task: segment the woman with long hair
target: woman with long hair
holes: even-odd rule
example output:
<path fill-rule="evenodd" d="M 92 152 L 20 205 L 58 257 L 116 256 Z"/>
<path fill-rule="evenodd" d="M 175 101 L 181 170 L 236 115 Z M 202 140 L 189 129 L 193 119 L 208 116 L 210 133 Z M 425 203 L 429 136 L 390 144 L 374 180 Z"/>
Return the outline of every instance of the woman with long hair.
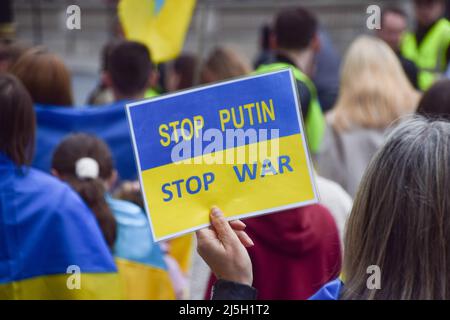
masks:
<path fill-rule="evenodd" d="M 345 57 L 341 72 L 340 89 L 337 103 L 327 115 L 328 128 L 317 161 L 318 173 L 323 176 L 339 183 L 353 198 L 360 180 L 365 169 L 371 158 L 384 141 L 386 134 L 391 123 L 401 117 L 415 112 L 419 96 L 408 80 L 395 54 L 382 40 L 369 36 L 360 36 L 351 45 Z"/>

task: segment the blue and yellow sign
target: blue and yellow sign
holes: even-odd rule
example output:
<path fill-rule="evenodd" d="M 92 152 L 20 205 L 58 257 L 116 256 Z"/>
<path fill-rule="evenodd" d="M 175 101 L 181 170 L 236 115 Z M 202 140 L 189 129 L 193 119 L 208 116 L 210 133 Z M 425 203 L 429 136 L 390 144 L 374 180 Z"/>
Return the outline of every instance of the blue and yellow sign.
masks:
<path fill-rule="evenodd" d="M 290 70 L 284 70 L 242 78 L 162 96 L 145 101 L 128 104 L 127 111 L 142 190 L 154 237 L 157 241 L 175 237 L 209 225 L 209 212 L 212 206 L 219 206 L 230 220 L 264 214 L 315 203 L 318 199 L 313 177 L 312 167 L 305 139 L 294 77 Z"/>

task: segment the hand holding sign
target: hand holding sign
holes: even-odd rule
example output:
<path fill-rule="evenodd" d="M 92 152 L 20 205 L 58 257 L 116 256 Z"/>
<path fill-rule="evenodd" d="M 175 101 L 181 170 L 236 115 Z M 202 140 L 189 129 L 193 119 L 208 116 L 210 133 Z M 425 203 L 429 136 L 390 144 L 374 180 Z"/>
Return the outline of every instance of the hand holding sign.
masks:
<path fill-rule="evenodd" d="M 127 111 L 144 198 L 154 237 L 157 241 L 177 236 L 209 225 L 208 212 L 216 204 L 225 210 L 228 219 L 238 219 L 287 209 L 318 202 L 303 130 L 296 92 L 296 86 L 291 71 L 287 69 L 280 71 L 238 79 L 155 98 L 127 105 Z"/>
<path fill-rule="evenodd" d="M 253 281 L 252 266 L 250 258 L 245 247 L 253 246 L 253 242 L 243 230 L 236 230 L 236 228 L 241 227 L 242 222 L 235 221 L 228 223 L 223 214 L 218 208 L 211 209 L 211 220 L 212 228 L 197 230 L 197 249 L 199 254 L 209 266 L 218 279 L 226 280 L 244 284 L 251 285 Z"/>

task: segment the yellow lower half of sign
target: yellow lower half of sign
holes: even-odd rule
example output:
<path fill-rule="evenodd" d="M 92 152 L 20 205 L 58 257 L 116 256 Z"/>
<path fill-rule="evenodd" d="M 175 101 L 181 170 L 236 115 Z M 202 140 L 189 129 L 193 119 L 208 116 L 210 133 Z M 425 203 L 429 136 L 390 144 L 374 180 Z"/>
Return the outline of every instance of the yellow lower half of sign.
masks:
<path fill-rule="evenodd" d="M 245 164 L 238 161 L 233 163 L 209 164 L 198 164 L 202 159 L 193 158 L 191 163 L 174 163 L 151 169 L 142 172 L 142 180 L 154 235 L 157 240 L 164 239 L 190 231 L 209 223 L 209 212 L 212 206 L 219 206 L 228 218 L 238 217 L 245 215 L 260 214 L 303 203 L 312 203 L 317 201 L 308 161 L 308 156 L 303 146 L 301 134 L 294 135 L 243 146 L 232 149 L 235 154 L 255 154 L 256 148 L 270 150 L 270 145 L 277 147 L 274 153 L 268 152 L 268 156 L 247 157 Z M 216 159 L 226 159 L 225 153 L 230 151 L 225 150 L 214 153 Z M 240 160 L 237 155 L 234 160 Z"/>

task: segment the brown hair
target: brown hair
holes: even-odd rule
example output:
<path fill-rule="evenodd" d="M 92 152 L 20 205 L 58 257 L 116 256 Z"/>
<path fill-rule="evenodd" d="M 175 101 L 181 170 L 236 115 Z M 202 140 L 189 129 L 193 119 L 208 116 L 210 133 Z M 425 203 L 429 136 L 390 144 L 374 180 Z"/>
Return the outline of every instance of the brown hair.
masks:
<path fill-rule="evenodd" d="M 277 14 L 274 25 L 274 33 L 276 37 L 278 47 L 281 49 L 296 50 L 301 50 L 307 48 L 317 33 L 318 29 L 318 21 L 314 14 L 308 10 L 302 7 L 295 8 L 289 8 L 284 10 Z"/>
<path fill-rule="evenodd" d="M 49 105 L 66 106 L 71 106 L 73 102 L 70 73 L 62 60 L 56 55 L 48 52 L 42 48 L 38 47 L 27 50 L 16 62 L 11 68 L 10 72 L 16 75 L 22 82 L 29 91 L 34 103 Z"/>
<path fill-rule="evenodd" d="M 342 299 L 450 299 L 450 126 L 450 122 L 428 120 L 422 117 L 417 117 L 400 124 L 391 134 L 384 145 L 375 156 L 369 165 L 362 180 L 347 224 L 343 273 L 345 277 L 345 285 L 342 294 Z M 381 289 L 369 289 L 367 285 L 369 275 L 367 274 L 368 266 L 377 265 L 381 271 Z"/>
<path fill-rule="evenodd" d="M 139 182 L 137 181 L 124 181 L 116 190 L 114 194 L 114 197 L 120 199 L 128 201 L 133 203 L 137 205 L 142 208 L 144 208 L 144 203 L 140 190 Z"/>
<path fill-rule="evenodd" d="M 29 94 L 17 78 L 8 74 L 0 74 L 0 152 L 4 153 L 17 165 L 30 165 L 32 160 L 34 151 L 35 130 L 36 122 L 32 101 Z"/>
<path fill-rule="evenodd" d="M 223 80 L 248 74 L 251 70 L 249 63 L 233 49 L 229 47 L 216 47 L 210 54 L 202 68 L 201 77 L 203 83 L 206 83 Z"/>
<path fill-rule="evenodd" d="M 437 82 L 430 88 L 425 92 L 421 99 L 419 103 L 418 109 L 418 113 L 430 117 L 440 117 L 450 119 L 450 79 L 445 79 Z"/>
<path fill-rule="evenodd" d="M 180 90 L 192 87 L 194 84 L 194 77 L 197 66 L 198 60 L 196 56 L 192 54 L 183 54 L 174 61 L 173 66 L 173 71 L 179 76 L 179 80 L 176 90 Z"/>
<path fill-rule="evenodd" d="M 108 245 L 113 247 L 116 236 L 116 221 L 105 199 L 105 191 L 104 182 L 112 176 L 113 172 L 113 162 L 111 153 L 107 145 L 101 140 L 91 135 L 82 133 L 78 134 L 73 134 L 65 138 L 57 147 L 54 153 L 52 161 L 52 168 L 56 171 L 60 178 L 70 184 L 81 196 L 94 213 Z M 76 165 L 78 160 L 85 157 L 94 159 L 99 164 L 99 173 L 98 178 L 81 178 L 77 176 L 76 169 Z"/>
<path fill-rule="evenodd" d="M 144 44 L 134 41 L 124 41 L 126 40 L 113 44 L 106 56 L 105 71 L 110 75 L 113 87 L 122 95 L 131 97 L 145 91 L 148 87 L 149 83 L 149 78 L 153 71 L 154 67 L 151 60 L 151 55 L 149 50 Z"/>

